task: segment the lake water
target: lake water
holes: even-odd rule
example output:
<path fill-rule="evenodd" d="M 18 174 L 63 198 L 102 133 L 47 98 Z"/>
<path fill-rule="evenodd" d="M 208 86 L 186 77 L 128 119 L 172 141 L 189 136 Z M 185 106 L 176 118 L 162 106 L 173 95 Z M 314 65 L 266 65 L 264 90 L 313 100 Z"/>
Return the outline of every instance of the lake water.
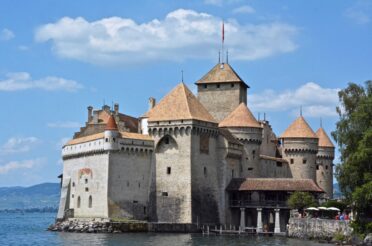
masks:
<path fill-rule="evenodd" d="M 121 245 L 136 246 L 140 245 L 153 246 L 179 246 L 183 245 L 200 246 L 221 246 L 232 245 L 236 246 L 243 245 L 266 246 L 273 246 L 286 245 L 295 246 L 299 245 L 304 246 L 325 246 L 329 244 L 320 244 L 315 242 L 284 238 L 285 237 L 233 236 L 224 236 L 214 235 L 204 236 L 201 234 L 173 234 L 151 233 L 104 234 L 67 233 L 59 232 L 52 232 L 46 231 L 48 225 L 52 224 L 56 214 L 48 213 L 30 213 L 24 214 L 0 213 L 0 246 L 11 245 L 72 245 L 87 245 L 91 246 L 96 245 L 103 245 L 112 246 Z"/>

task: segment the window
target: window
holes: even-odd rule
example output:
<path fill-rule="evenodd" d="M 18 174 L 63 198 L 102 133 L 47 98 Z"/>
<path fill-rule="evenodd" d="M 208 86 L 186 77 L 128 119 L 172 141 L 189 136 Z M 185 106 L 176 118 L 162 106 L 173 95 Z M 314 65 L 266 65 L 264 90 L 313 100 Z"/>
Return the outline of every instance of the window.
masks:
<path fill-rule="evenodd" d="M 77 208 L 80 208 L 81 202 L 81 200 L 80 195 L 77 200 Z"/>
<path fill-rule="evenodd" d="M 71 197 L 74 198 L 74 194 L 72 194 Z"/>
<path fill-rule="evenodd" d="M 319 170 L 319 165 L 316 165 L 316 170 Z"/>
<path fill-rule="evenodd" d="M 165 144 L 169 144 L 169 137 L 166 137 L 164 140 Z"/>
<path fill-rule="evenodd" d="M 204 170 L 204 175 L 206 178 L 207 174 L 207 168 L 205 166 L 203 172 Z"/>
<path fill-rule="evenodd" d="M 233 84 L 232 82 L 231 87 L 234 87 L 234 83 Z"/>
<path fill-rule="evenodd" d="M 108 138 L 105 138 L 105 142 L 108 142 Z"/>
<path fill-rule="evenodd" d="M 254 160 L 255 159 L 255 155 L 256 151 L 254 150 L 252 150 L 252 155 Z"/>
<path fill-rule="evenodd" d="M 328 165 L 327 166 L 326 164 L 325 169 L 328 170 Z"/>
<path fill-rule="evenodd" d="M 206 88 L 207 88 L 207 84 L 204 84 L 203 87 Z"/>
<path fill-rule="evenodd" d="M 73 182 L 72 185 L 72 187 L 75 187 L 75 182 Z"/>
<path fill-rule="evenodd" d="M 88 179 L 85 179 L 85 184 L 87 184 L 88 183 Z"/>
<path fill-rule="evenodd" d="M 88 192 L 89 190 L 88 186 L 87 188 L 86 186 L 85 191 Z"/>
<path fill-rule="evenodd" d="M 294 164 L 294 159 L 290 159 L 290 164 Z"/>
<path fill-rule="evenodd" d="M 307 160 L 305 159 L 303 159 L 303 164 L 306 164 Z"/>
<path fill-rule="evenodd" d="M 133 203 L 136 204 L 139 202 L 135 200 L 134 201 L 133 199 Z"/>
<path fill-rule="evenodd" d="M 171 173 L 171 167 L 167 167 L 167 174 L 170 175 Z"/>
<path fill-rule="evenodd" d="M 144 211 L 143 209 L 145 216 L 147 211 L 146 210 L 146 206 L 144 206 Z"/>
<path fill-rule="evenodd" d="M 253 169 L 254 168 L 250 167 L 249 166 L 248 171 L 252 171 Z"/>
<path fill-rule="evenodd" d="M 168 192 L 162 192 L 162 196 L 168 196 Z"/>
<path fill-rule="evenodd" d="M 131 186 L 130 185 L 129 181 L 127 181 L 127 187 Z"/>
<path fill-rule="evenodd" d="M 113 142 L 115 142 L 115 138 L 113 138 Z"/>
<path fill-rule="evenodd" d="M 92 196 L 89 196 L 89 208 L 92 208 Z"/>
<path fill-rule="evenodd" d="M 280 162 L 276 162 L 276 166 L 278 167 L 282 167 L 282 163 Z"/>
<path fill-rule="evenodd" d="M 138 186 L 140 189 L 140 182 L 138 182 Z"/>
<path fill-rule="evenodd" d="M 220 88 L 220 84 L 217 84 L 217 88 Z"/>

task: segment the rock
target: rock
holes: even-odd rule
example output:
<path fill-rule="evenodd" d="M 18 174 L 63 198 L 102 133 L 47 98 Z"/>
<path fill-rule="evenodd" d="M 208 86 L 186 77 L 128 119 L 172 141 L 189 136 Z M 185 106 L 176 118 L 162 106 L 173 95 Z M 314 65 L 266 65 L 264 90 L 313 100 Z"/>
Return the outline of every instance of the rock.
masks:
<path fill-rule="evenodd" d="M 364 245 L 372 246 L 372 233 L 371 233 L 367 234 L 367 235 L 364 239 L 363 244 L 364 242 Z"/>

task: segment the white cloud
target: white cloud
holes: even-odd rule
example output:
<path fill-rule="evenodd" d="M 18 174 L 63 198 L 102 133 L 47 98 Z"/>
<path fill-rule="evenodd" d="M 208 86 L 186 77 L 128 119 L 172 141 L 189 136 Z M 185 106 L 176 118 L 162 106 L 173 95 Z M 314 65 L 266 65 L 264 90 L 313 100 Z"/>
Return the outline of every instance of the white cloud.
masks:
<path fill-rule="evenodd" d="M 78 122 L 66 121 L 64 122 L 52 122 L 47 124 L 48 127 L 53 128 L 77 128 L 81 127 L 81 124 Z"/>
<path fill-rule="evenodd" d="M 15 36 L 15 35 L 11 30 L 4 28 L 6 29 L 1 30 L 0 35 L 0 40 L 2 40 L 6 41 L 14 38 Z"/>
<path fill-rule="evenodd" d="M 30 169 L 43 163 L 46 160 L 43 158 L 39 158 L 37 159 L 28 160 L 18 161 L 13 161 L 9 162 L 4 165 L 0 165 L 0 174 L 5 174 L 13 170 L 20 169 Z"/>
<path fill-rule="evenodd" d="M 77 82 L 73 80 L 64 79 L 64 78 L 50 76 L 35 80 L 31 78 L 31 74 L 24 72 L 18 72 L 16 73 L 12 73 L 6 74 L 6 78 L 0 81 L 0 91 L 14 91 L 32 89 L 39 89 L 49 91 L 56 91 L 60 90 L 64 91 L 73 92 L 77 91 L 79 89 L 83 88 L 83 86 Z"/>
<path fill-rule="evenodd" d="M 202 13 L 191 10 L 179 9 L 167 14 L 163 20 L 155 19 L 146 23 L 137 23 L 133 20 L 119 17 L 112 17 L 90 22 L 81 17 L 75 18 L 65 17 L 54 23 L 50 23 L 39 27 L 34 38 L 39 42 L 51 41 L 53 50 L 58 56 L 97 64 L 110 64 L 144 62 L 163 60 L 178 61 L 190 58 L 213 59 L 217 56 L 217 51 L 220 46 L 221 34 L 221 18 L 206 13 Z M 294 51 L 297 47 L 294 39 L 298 31 L 295 26 L 279 22 L 274 22 L 258 24 L 241 24 L 234 20 L 226 20 L 225 25 L 225 42 L 232 57 L 236 60 L 254 60 Z"/>
<path fill-rule="evenodd" d="M 233 13 L 238 14 L 251 14 L 255 13 L 255 9 L 252 7 L 248 5 L 245 5 L 241 6 L 232 10 Z"/>
<path fill-rule="evenodd" d="M 261 93 L 250 95 L 248 103 L 253 111 L 285 111 L 290 110 L 298 114 L 300 106 L 302 106 L 304 115 L 310 117 L 318 117 L 322 116 L 327 117 L 337 115 L 335 109 L 338 104 L 338 91 L 341 89 L 335 88 L 324 88 L 313 82 L 309 82 L 294 90 L 286 90 L 281 92 L 277 92 L 272 90 L 267 90 Z"/>
<path fill-rule="evenodd" d="M 344 14 L 346 14 L 344 15 L 358 24 L 366 24 L 370 22 L 371 21 L 371 17 L 370 13 L 372 12 L 372 5 L 370 1 L 356 1 L 354 5 L 347 9 L 346 10 Z"/>
<path fill-rule="evenodd" d="M 27 152 L 31 150 L 33 146 L 40 143 L 42 141 L 35 137 L 24 137 L 26 138 L 18 137 L 13 137 L 9 139 L 8 139 L 6 143 L 1 146 L 0 147 L 0 155 L 11 154 L 16 153 Z"/>

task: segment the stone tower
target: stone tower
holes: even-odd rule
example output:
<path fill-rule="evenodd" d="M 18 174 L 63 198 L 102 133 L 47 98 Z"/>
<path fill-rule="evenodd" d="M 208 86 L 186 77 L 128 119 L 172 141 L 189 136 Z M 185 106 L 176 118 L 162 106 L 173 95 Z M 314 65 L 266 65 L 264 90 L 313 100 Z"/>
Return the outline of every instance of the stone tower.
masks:
<path fill-rule="evenodd" d="M 326 196 L 330 199 L 334 198 L 333 197 L 333 163 L 335 148 L 333 144 L 323 128 L 321 127 L 317 130 L 316 134 L 319 139 L 316 168 L 316 178 L 317 184 L 326 192 Z"/>
<path fill-rule="evenodd" d="M 105 140 L 104 141 L 104 150 L 114 150 L 118 148 L 118 138 L 120 134 L 119 133 L 118 127 L 115 120 L 114 116 L 111 114 L 109 117 L 108 121 L 105 128 L 104 133 Z"/>
<path fill-rule="evenodd" d="M 198 90 L 198 99 L 217 121 L 220 122 L 242 103 L 247 103 L 247 90 L 249 87 L 238 75 L 228 63 L 219 63 L 213 67 L 210 71 L 199 80 L 196 83 Z"/>
<path fill-rule="evenodd" d="M 219 223 L 217 183 L 217 148 L 218 126 L 215 120 L 185 85 L 182 82 L 145 115 L 148 117 L 148 132 L 154 138 L 156 165 L 156 200 L 157 218 L 159 222 L 190 223 Z"/>
<path fill-rule="evenodd" d="M 245 103 L 241 103 L 237 108 L 222 121 L 219 123 L 219 127 L 226 128 L 233 134 L 235 138 L 239 140 L 244 146 L 245 153 L 244 158 L 242 162 L 242 167 L 243 165 L 241 176 L 244 177 L 259 177 L 260 150 L 260 146 L 262 141 L 262 128 L 259 122 L 255 118 Z"/>
<path fill-rule="evenodd" d="M 293 178 L 298 179 L 311 179 L 316 182 L 316 156 L 318 149 L 318 138 L 311 128 L 305 120 L 303 116 L 301 115 L 290 125 L 280 137 L 282 146 L 282 154 L 283 158 L 287 160 L 289 164 L 290 170 Z"/>

